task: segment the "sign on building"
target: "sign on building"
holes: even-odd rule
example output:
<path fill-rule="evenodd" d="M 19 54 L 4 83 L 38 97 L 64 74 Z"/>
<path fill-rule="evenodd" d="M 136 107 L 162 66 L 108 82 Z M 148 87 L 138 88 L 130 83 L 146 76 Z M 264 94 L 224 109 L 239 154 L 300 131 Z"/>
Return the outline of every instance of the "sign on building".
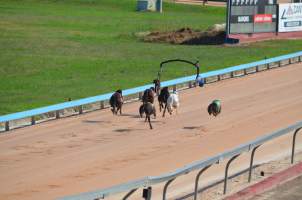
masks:
<path fill-rule="evenodd" d="M 235 33 L 250 33 L 271 32 L 277 32 L 277 4 L 276 0 L 229 0 L 228 11 L 228 33 L 234 34 Z"/>
<path fill-rule="evenodd" d="M 162 12 L 162 0 L 137 0 L 137 10 L 140 11 L 155 11 Z"/>
<path fill-rule="evenodd" d="M 292 3 L 290 4 L 279 4 L 279 18 L 278 31 L 281 32 L 287 32 L 298 31 L 302 31 L 302 3 Z"/>

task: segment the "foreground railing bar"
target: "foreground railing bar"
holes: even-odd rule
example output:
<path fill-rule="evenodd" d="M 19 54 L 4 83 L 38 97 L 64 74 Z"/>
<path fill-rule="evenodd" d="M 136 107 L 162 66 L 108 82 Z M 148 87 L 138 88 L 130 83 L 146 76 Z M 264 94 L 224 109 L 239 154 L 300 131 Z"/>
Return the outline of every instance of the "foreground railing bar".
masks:
<path fill-rule="evenodd" d="M 251 180 L 253 166 L 254 156 L 255 152 L 261 145 L 254 147 L 251 154 L 250 162 L 249 171 L 248 182 L 252 181 Z"/>
<path fill-rule="evenodd" d="M 135 189 L 148 185 L 148 177 L 146 177 L 141 179 L 132 181 L 125 184 L 122 184 L 114 186 L 109 188 L 97 190 L 89 192 L 87 192 L 75 195 L 68 196 L 60 198 L 58 199 L 65 200 L 87 200 L 102 199 L 108 196 L 119 193 L 132 190 Z"/>
<path fill-rule="evenodd" d="M 198 190 L 199 179 L 202 173 L 212 166 L 213 165 L 208 165 L 210 166 L 205 167 L 199 171 L 195 179 L 194 195 L 194 200 L 197 200 Z"/>
<path fill-rule="evenodd" d="M 301 131 L 301 128 L 297 128 L 299 129 L 296 129 L 293 135 L 292 148 L 291 160 L 291 164 L 293 164 L 294 160 L 295 149 L 296 137 L 296 136 L 299 131 L 300 129 Z"/>
<path fill-rule="evenodd" d="M 164 186 L 163 193 L 163 198 L 161 199 L 166 200 L 166 195 L 168 187 L 176 178 L 172 178 L 174 179 L 171 179 L 168 181 L 167 182 Z"/>
<path fill-rule="evenodd" d="M 281 136 L 288 133 L 289 132 L 299 128 L 302 127 L 302 121 L 299 122 L 288 127 L 283 129 L 281 129 L 272 133 L 272 134 L 261 137 L 257 139 L 252 142 L 251 143 L 252 147 L 258 146 L 259 145 L 274 138 Z"/>
<path fill-rule="evenodd" d="M 227 189 L 228 177 L 228 171 L 229 167 L 233 160 L 234 161 L 240 154 L 233 156 L 227 163 L 226 165 L 225 172 L 224 187 L 223 194 L 226 194 Z"/>
<path fill-rule="evenodd" d="M 122 200 L 126 200 L 139 188 L 134 188 L 136 189 L 133 189 L 124 196 Z"/>

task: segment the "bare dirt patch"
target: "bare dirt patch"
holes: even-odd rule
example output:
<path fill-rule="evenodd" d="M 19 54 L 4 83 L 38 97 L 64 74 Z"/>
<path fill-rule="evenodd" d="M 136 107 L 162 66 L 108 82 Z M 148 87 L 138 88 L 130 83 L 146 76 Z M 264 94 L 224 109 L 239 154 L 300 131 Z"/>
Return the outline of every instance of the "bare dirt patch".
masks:
<path fill-rule="evenodd" d="M 206 31 L 204 31 L 194 30 L 188 27 L 179 29 L 175 31 L 165 32 L 160 32 L 158 31 L 152 32 L 148 34 L 143 37 L 143 41 L 147 42 L 164 43 L 176 44 L 187 45 L 217 45 L 224 44 L 225 38 L 225 36 L 224 25 L 215 25 L 215 26 Z"/>

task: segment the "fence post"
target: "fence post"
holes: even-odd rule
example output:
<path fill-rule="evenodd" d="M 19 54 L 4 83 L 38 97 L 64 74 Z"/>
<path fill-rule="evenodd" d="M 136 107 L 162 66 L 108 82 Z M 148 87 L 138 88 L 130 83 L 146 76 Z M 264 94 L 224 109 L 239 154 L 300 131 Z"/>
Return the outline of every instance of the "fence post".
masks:
<path fill-rule="evenodd" d="M 60 114 L 58 109 L 56 112 L 56 119 L 59 119 L 60 118 Z"/>
<path fill-rule="evenodd" d="M 234 78 L 234 72 L 231 72 L 231 78 Z"/>
<path fill-rule="evenodd" d="M 249 171 L 248 182 L 252 181 L 251 180 L 252 171 L 253 165 L 254 156 L 256 149 L 261 145 L 257 145 L 259 146 L 254 147 L 251 154 L 250 164 Z"/>
<path fill-rule="evenodd" d="M 259 66 L 257 64 L 256 68 L 256 72 L 259 72 Z"/>
<path fill-rule="evenodd" d="M 173 85 L 173 92 L 176 92 L 177 88 L 176 89 L 176 85 Z"/>
<path fill-rule="evenodd" d="M 212 166 L 210 165 L 203 168 L 203 169 L 199 171 L 195 179 L 195 183 L 194 194 L 194 200 L 197 200 L 198 187 L 199 179 L 202 173 L 210 167 Z"/>
<path fill-rule="evenodd" d="M 168 181 L 167 182 L 164 187 L 163 194 L 163 200 L 166 200 L 166 195 L 168 186 L 176 179 L 174 178 L 172 179 L 171 179 Z"/>
<path fill-rule="evenodd" d="M 83 112 L 83 106 L 81 104 L 79 107 L 78 105 L 79 113 L 80 114 L 84 113 Z"/>
<path fill-rule="evenodd" d="M 36 124 L 35 120 L 35 116 L 32 116 L 31 119 L 31 125 L 35 125 Z"/>
<path fill-rule="evenodd" d="M 244 75 L 247 75 L 247 69 L 244 69 Z"/>
<path fill-rule="evenodd" d="M 188 87 L 191 88 L 192 88 L 192 82 L 190 80 L 188 83 Z"/>
<path fill-rule="evenodd" d="M 134 189 L 133 189 L 124 196 L 122 200 L 127 200 L 127 198 L 133 194 L 137 189 L 138 188 Z"/>
<path fill-rule="evenodd" d="M 104 109 L 105 105 L 104 106 L 104 101 L 101 101 L 100 104 L 100 108 L 103 109 Z"/>
<path fill-rule="evenodd" d="M 143 95 L 142 91 L 141 93 L 140 91 L 138 95 L 139 99 L 140 100 L 141 100 Z"/>
<path fill-rule="evenodd" d="M 228 173 L 229 166 L 233 160 L 235 160 L 240 154 L 233 156 L 227 163 L 225 171 L 224 187 L 223 195 L 224 194 L 226 194 L 227 187 Z"/>
<path fill-rule="evenodd" d="M 5 131 L 9 131 L 10 130 L 9 121 L 5 122 Z"/>
<path fill-rule="evenodd" d="M 292 64 L 292 61 L 290 57 L 289 60 L 289 64 Z"/>
<path fill-rule="evenodd" d="M 221 80 L 221 76 L 219 75 L 217 75 L 217 81 L 220 81 Z"/>
<path fill-rule="evenodd" d="M 297 129 L 296 129 L 293 136 L 292 147 L 291 163 L 292 165 L 294 161 L 295 148 L 296 136 L 300 129 L 302 129 L 302 127 Z"/>
<path fill-rule="evenodd" d="M 302 60 L 301 61 L 301 56 L 297 57 L 299 58 L 299 62 L 301 62 Z"/>

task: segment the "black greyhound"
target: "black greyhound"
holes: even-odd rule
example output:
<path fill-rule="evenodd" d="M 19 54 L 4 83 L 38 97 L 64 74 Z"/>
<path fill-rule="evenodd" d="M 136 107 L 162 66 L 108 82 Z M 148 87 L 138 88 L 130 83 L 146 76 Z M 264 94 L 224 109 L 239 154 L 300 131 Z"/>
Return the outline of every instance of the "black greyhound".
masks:
<path fill-rule="evenodd" d="M 167 101 L 170 95 L 170 93 L 168 89 L 168 87 L 164 87 L 160 92 L 160 93 L 158 97 L 159 107 L 161 113 L 162 108 L 163 110 L 164 108 L 163 117 L 165 116 L 165 112 L 167 107 Z"/>

